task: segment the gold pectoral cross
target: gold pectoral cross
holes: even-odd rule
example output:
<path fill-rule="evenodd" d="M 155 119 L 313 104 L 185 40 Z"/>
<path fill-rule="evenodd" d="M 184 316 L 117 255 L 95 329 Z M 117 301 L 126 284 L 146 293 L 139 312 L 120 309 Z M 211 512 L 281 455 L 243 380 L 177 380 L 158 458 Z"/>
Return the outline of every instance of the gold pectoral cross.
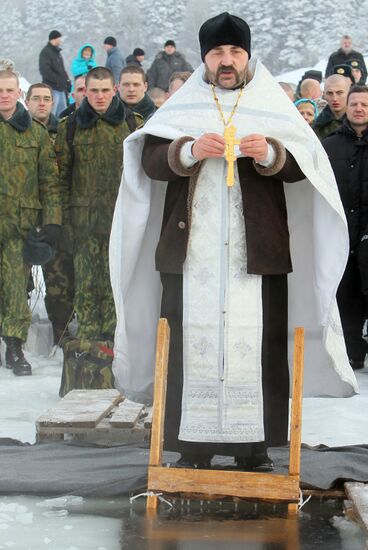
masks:
<path fill-rule="evenodd" d="M 224 128 L 224 136 L 226 144 L 225 149 L 225 158 L 228 164 L 227 171 L 227 175 L 226 182 L 228 187 L 232 187 L 234 184 L 234 164 L 236 160 L 234 149 L 235 145 L 240 145 L 240 140 L 235 140 L 236 128 L 234 125 L 230 125 Z"/>

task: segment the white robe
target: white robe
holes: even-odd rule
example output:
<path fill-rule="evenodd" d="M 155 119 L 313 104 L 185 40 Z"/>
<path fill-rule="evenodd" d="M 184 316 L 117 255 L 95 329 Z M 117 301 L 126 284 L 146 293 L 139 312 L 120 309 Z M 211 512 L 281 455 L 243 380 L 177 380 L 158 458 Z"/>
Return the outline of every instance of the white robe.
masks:
<path fill-rule="evenodd" d="M 305 395 L 349 396 L 357 392 L 357 383 L 347 358 L 335 296 L 348 256 L 348 235 L 346 222 L 333 173 L 326 155 L 318 139 L 276 82 L 260 62 L 252 61 L 253 78 L 246 86 L 234 119 L 238 138 L 256 132 L 280 140 L 295 158 L 307 179 L 294 184 L 284 184 L 287 205 L 293 273 L 288 276 L 289 301 L 289 363 L 292 368 L 293 333 L 295 326 L 303 326 L 306 331 L 305 364 Z M 115 210 L 110 241 L 110 273 L 117 313 L 117 325 L 115 339 L 114 373 L 117 387 L 132 399 L 150 402 L 153 387 L 156 330 L 160 310 L 161 284 L 154 265 L 154 256 L 160 233 L 166 184 L 151 181 L 141 167 L 141 157 L 146 133 L 173 140 L 186 134 L 196 138 L 207 130 L 223 134 L 223 124 L 217 113 L 208 85 L 203 82 L 203 64 L 195 72 L 182 88 L 167 101 L 144 126 L 126 139 L 124 145 L 124 171 Z M 234 100 L 224 91 L 219 99 L 226 116 L 231 112 Z"/>

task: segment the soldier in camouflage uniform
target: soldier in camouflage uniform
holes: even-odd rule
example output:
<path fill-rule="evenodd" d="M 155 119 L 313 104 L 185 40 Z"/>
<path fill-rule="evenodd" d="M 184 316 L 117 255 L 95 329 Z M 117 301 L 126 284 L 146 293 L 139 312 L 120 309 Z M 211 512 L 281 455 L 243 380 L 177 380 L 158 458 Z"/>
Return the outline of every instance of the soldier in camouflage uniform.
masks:
<path fill-rule="evenodd" d="M 53 325 L 54 341 L 56 344 L 60 343 L 62 337 L 68 334 L 67 326 L 73 315 L 74 283 L 74 274 L 73 257 L 65 238 L 64 232 L 62 227 L 58 250 L 56 256 L 53 260 L 42 266 L 46 289 L 45 304 L 49 319 Z M 58 125 L 58 120 L 52 112 L 53 98 L 51 87 L 43 83 L 37 83 L 30 86 L 27 92 L 26 100 L 26 104 L 32 117 L 43 123 L 47 128 L 50 138 L 54 144 L 56 138 Z"/>
<path fill-rule="evenodd" d="M 41 225 L 40 238 L 52 245 L 56 244 L 59 236 L 61 220 L 61 202 L 58 181 L 55 154 L 46 130 L 41 124 L 32 120 L 28 112 L 18 100 L 20 96 L 19 82 L 16 74 L 9 70 L 0 71 L 0 191 L 1 195 L 0 206 L 1 213 L 0 222 L 0 321 L 2 333 L 7 345 L 6 354 L 6 366 L 12 369 L 15 375 L 31 375 L 31 367 L 24 357 L 21 343 L 26 339 L 31 319 L 31 315 L 27 303 L 27 285 L 30 267 L 23 260 L 24 240 L 29 231 Z"/>
<path fill-rule="evenodd" d="M 130 132 L 129 121 L 134 120 L 134 129 L 141 121 L 139 115 L 134 119 L 115 94 L 114 77 L 110 70 L 103 67 L 96 67 L 86 75 L 86 97 L 76 112 L 60 122 L 55 148 L 58 159 L 63 206 L 63 219 L 71 233 L 74 245 L 75 293 L 74 303 L 78 322 L 78 337 L 88 339 L 114 339 L 116 318 L 109 273 L 108 248 L 113 213 L 122 173 L 122 164 L 123 142 Z M 74 124 L 72 144 L 68 136 L 68 124 Z"/>
<path fill-rule="evenodd" d="M 324 97 L 327 101 L 327 104 L 314 122 L 313 128 L 319 139 L 322 140 L 340 128 L 346 117 L 347 97 L 351 84 L 350 79 L 341 75 L 335 74 L 328 77 L 326 80 L 324 88 Z"/>

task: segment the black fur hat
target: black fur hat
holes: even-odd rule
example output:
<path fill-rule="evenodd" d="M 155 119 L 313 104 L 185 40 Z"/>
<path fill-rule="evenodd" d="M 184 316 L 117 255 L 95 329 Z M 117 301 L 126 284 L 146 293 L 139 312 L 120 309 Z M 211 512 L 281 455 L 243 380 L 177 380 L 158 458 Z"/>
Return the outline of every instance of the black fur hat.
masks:
<path fill-rule="evenodd" d="M 223 45 L 232 45 L 241 47 L 247 52 L 250 59 L 251 55 L 251 33 L 248 24 L 242 19 L 227 12 L 224 12 L 204 22 L 199 31 L 199 38 L 201 53 L 201 57 L 203 61 L 207 53 L 214 48 Z"/>

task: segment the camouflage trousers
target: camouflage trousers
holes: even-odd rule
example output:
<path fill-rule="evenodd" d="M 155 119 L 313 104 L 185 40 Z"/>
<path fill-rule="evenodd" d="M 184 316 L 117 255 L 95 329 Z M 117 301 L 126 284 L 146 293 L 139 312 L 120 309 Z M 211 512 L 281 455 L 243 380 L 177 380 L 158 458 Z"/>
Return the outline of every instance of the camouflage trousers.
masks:
<path fill-rule="evenodd" d="M 99 339 L 103 336 L 113 340 L 116 323 L 115 309 L 110 280 L 109 267 L 109 237 L 103 238 L 91 237 L 81 242 L 75 243 L 74 263 L 75 279 L 75 295 L 74 302 L 78 325 L 78 337 L 85 339 Z"/>
<path fill-rule="evenodd" d="M 30 268 L 23 260 L 23 253 L 24 239 L 18 236 L 14 236 L 9 238 L 0 240 L 0 323 L 2 336 L 6 336 L 19 338 L 25 342 L 31 321 L 31 313 L 28 306 L 27 299 L 27 286 L 30 272 Z"/>
<path fill-rule="evenodd" d="M 53 326 L 55 341 L 57 342 L 67 327 L 68 323 L 71 319 L 74 307 L 73 303 L 74 295 L 74 274 L 73 255 L 65 251 L 60 250 L 52 261 L 44 265 L 42 269 L 46 288 L 45 304 L 48 316 Z"/>

